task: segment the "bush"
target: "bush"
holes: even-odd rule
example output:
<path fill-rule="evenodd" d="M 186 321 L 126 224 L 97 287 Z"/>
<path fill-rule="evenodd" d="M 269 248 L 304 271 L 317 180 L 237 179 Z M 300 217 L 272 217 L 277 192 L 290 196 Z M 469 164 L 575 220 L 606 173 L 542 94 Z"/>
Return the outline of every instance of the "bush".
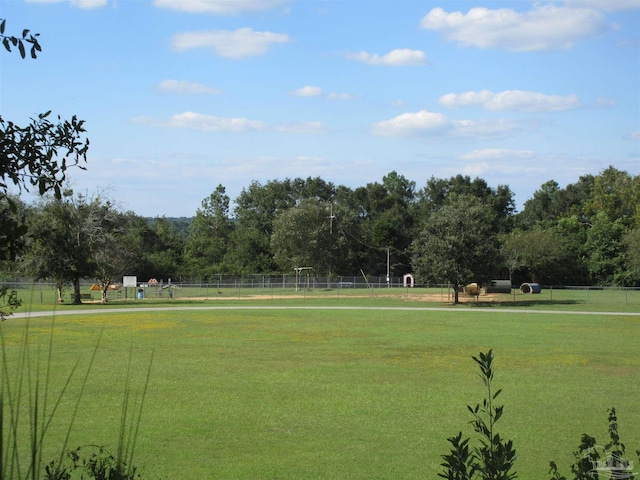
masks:
<path fill-rule="evenodd" d="M 477 445 L 470 447 L 471 438 L 463 438 L 462 431 L 456 436 L 447 438 L 452 447 L 449 454 L 443 455 L 444 463 L 440 464 L 444 467 L 444 472 L 437 474 L 441 477 L 450 480 L 470 480 L 474 479 L 491 480 L 509 480 L 517 478 L 513 470 L 516 452 L 511 440 L 504 441 L 494 427 L 503 415 L 504 406 L 494 404 L 502 389 L 493 392 L 493 354 L 491 349 L 486 354 L 481 352 L 478 357 L 472 357 L 480 368 L 480 375 L 487 390 L 487 395 L 482 404 L 478 404 L 474 407 L 467 406 L 473 418 L 470 423 L 477 436 Z"/>

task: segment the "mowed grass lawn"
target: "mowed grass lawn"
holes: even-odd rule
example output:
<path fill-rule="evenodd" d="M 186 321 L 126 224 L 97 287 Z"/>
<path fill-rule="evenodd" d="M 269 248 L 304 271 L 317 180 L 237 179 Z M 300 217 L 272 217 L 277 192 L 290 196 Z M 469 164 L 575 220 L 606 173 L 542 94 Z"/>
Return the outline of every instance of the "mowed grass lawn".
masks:
<path fill-rule="evenodd" d="M 467 405 L 481 402 L 485 392 L 471 356 L 492 348 L 496 357 L 496 386 L 505 390 L 499 399 L 506 407 L 498 428 L 504 437 L 513 439 L 518 455 L 516 466 L 520 479 L 547 479 L 549 460 L 556 460 L 566 475 L 582 433 L 595 435 L 603 446 L 607 440 L 607 408 L 616 406 L 622 439 L 633 461 L 640 446 L 640 316 L 582 315 L 488 311 L 408 311 L 294 309 L 240 309 L 112 313 L 55 317 L 51 387 L 57 392 L 77 359 L 82 363 L 49 430 L 46 457 L 56 458 L 85 369 L 102 332 L 97 354 L 71 435 L 70 447 L 93 444 L 116 448 L 122 401 L 130 353 L 133 361 L 130 377 L 132 398 L 140 399 L 151 354 L 155 355 L 134 459 L 144 479 L 436 479 L 442 455 L 448 452 L 447 437 L 462 431 L 471 434 Z M 27 322 L 34 360 L 39 346 L 40 364 L 46 366 L 51 317 L 7 320 L 2 326 L 9 371 L 14 371 Z"/>

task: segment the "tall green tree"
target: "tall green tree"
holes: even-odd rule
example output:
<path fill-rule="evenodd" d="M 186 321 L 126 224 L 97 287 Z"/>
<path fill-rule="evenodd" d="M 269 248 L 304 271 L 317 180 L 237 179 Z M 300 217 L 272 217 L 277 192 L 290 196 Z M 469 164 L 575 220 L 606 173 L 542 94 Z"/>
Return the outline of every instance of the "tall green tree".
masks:
<path fill-rule="evenodd" d="M 191 224 L 187 241 L 185 247 L 185 264 L 183 268 L 191 277 L 207 278 L 214 274 L 223 272 L 224 268 L 223 261 L 228 248 L 234 225 L 229 216 L 229 209 L 230 199 L 224 186 L 220 184 L 210 196 L 204 199 Z"/>
<path fill-rule="evenodd" d="M 514 269 L 510 272 L 523 268 L 528 276 L 528 280 L 539 283 L 553 283 L 559 271 L 563 258 L 562 246 L 557 235 L 553 229 L 536 228 L 532 230 L 517 230 L 506 236 L 502 237 L 502 245 L 501 249 L 504 260 Z"/>
<path fill-rule="evenodd" d="M 431 213 L 412 245 L 412 265 L 419 282 L 448 283 L 454 288 L 454 303 L 459 301 L 458 293 L 462 286 L 473 281 L 482 282 L 491 278 L 499 259 L 499 250 L 496 233 L 493 227 L 494 212 L 473 195 L 466 194 L 449 196 L 445 204 Z"/>
<path fill-rule="evenodd" d="M 407 250 L 413 238 L 414 232 L 414 217 L 412 209 L 415 201 L 415 182 L 409 180 L 395 171 L 383 176 L 382 183 L 374 182 L 359 188 L 354 192 L 353 197 L 358 203 L 358 209 L 362 225 L 360 230 L 362 243 L 370 246 L 367 253 L 364 257 L 363 266 L 369 273 L 376 275 L 386 274 L 389 267 L 391 275 L 401 275 L 410 271 L 410 258 Z M 389 262 L 387 262 L 387 249 L 389 253 Z"/>
<path fill-rule="evenodd" d="M 418 221 L 422 222 L 429 217 L 430 213 L 444 206 L 451 195 L 471 195 L 484 205 L 493 214 L 492 224 L 496 232 L 508 232 L 512 227 L 512 217 L 515 209 L 513 195 L 508 186 L 500 185 L 495 188 L 490 187 L 485 180 L 477 177 L 473 179 L 468 176 L 458 175 L 447 179 L 440 179 L 433 177 L 429 179 L 424 187 L 417 192 L 416 213 Z"/>
<path fill-rule="evenodd" d="M 83 196 L 74 197 L 72 192 L 67 192 L 62 199 L 51 198 L 35 210 L 30 216 L 29 235 L 30 239 L 27 260 L 28 271 L 37 278 L 53 280 L 57 287 L 59 299 L 61 301 L 62 286 L 67 283 L 72 283 L 74 289 L 73 302 L 77 304 L 81 303 L 80 288 L 80 279 L 94 276 L 95 268 L 91 253 L 93 242 L 98 233 L 99 220 L 97 213 L 101 205 L 96 201 L 89 201 Z"/>
<path fill-rule="evenodd" d="M 110 285 L 116 283 L 125 275 L 136 275 L 138 262 L 140 261 L 140 252 L 137 241 L 129 232 L 135 215 L 131 212 L 120 212 L 109 201 L 99 206 L 95 213 L 98 217 L 96 221 L 97 232 L 92 241 L 91 258 L 94 264 L 95 277 L 101 290 L 101 301 L 105 304 L 108 300 L 108 293 Z"/>
<path fill-rule="evenodd" d="M 271 238 L 274 228 L 273 223 L 278 214 L 296 206 L 305 198 L 314 198 L 318 201 L 330 202 L 335 193 L 335 187 L 319 178 L 310 177 L 306 179 L 301 178 L 270 181 L 263 185 L 259 182 L 253 181 L 248 188 L 244 189 L 235 200 L 234 216 L 236 223 L 232 238 L 232 247 L 227 255 L 226 262 L 236 267 L 239 273 L 269 273 L 278 270 L 271 246 Z"/>
<path fill-rule="evenodd" d="M 174 279 L 179 278 L 184 256 L 183 255 L 186 240 L 185 235 L 178 230 L 175 223 L 164 217 L 158 217 L 153 219 L 150 223 L 141 228 L 145 239 L 143 246 L 143 265 L 140 270 L 141 277 L 154 278 L 160 280 Z"/>
<path fill-rule="evenodd" d="M 518 227 L 526 230 L 538 227 L 547 228 L 554 226 L 563 218 L 570 217 L 575 217 L 582 222 L 587 222 L 584 212 L 584 206 L 589 198 L 595 179 L 591 174 L 580 177 L 576 183 L 567 185 L 563 190 L 556 181 L 552 180 L 543 183 L 539 189 L 534 192 L 533 197 L 525 202 L 523 210 L 515 216 Z"/>
<path fill-rule="evenodd" d="M 632 286 L 635 285 L 640 285 L 640 225 L 625 234 L 623 241 L 628 253 L 626 257 L 626 271 L 628 272 L 629 278 L 628 285 Z"/>
<path fill-rule="evenodd" d="M 312 267 L 315 274 L 330 274 L 332 249 L 331 240 L 331 214 L 330 205 L 308 197 L 294 207 L 280 212 L 274 221 L 274 230 L 270 240 L 275 260 L 281 272 L 292 272 L 295 267 Z"/>

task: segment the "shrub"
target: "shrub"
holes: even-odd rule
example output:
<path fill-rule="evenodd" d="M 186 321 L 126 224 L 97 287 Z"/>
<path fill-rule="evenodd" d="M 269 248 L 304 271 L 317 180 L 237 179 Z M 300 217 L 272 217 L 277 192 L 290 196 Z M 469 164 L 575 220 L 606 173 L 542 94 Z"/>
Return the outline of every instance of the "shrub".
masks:
<path fill-rule="evenodd" d="M 467 407 L 473 418 L 470 423 L 477 436 L 476 446 L 470 447 L 471 437 L 463 438 L 462 431 L 456 436 L 447 438 L 452 447 L 449 454 L 442 456 L 444 471 L 437 475 L 448 480 L 470 480 L 474 479 L 489 480 L 509 480 L 517 478 L 513 470 L 516 457 L 516 452 L 511 440 L 505 441 L 496 430 L 495 426 L 502 416 L 505 406 L 494 404 L 502 389 L 494 391 L 493 386 L 493 353 L 490 349 L 486 354 L 481 352 L 478 357 L 472 357 L 480 369 L 480 375 L 487 390 L 487 395 L 482 404 L 478 404 L 474 407 Z"/>
<path fill-rule="evenodd" d="M 634 478 L 637 474 L 633 472 L 633 462 L 626 459 L 626 447 L 620 440 L 616 410 L 612 407 L 608 412 L 608 429 L 609 441 L 603 446 L 599 446 L 595 438 L 586 434 L 582 435 L 578 450 L 574 452 L 575 461 L 571 466 L 572 477 L 568 478 L 560 474 L 557 465 L 554 461 L 550 461 L 550 468 L 551 480 L 597 480 L 601 478 L 605 478 L 618 480 Z M 640 449 L 636 453 L 640 460 Z"/>

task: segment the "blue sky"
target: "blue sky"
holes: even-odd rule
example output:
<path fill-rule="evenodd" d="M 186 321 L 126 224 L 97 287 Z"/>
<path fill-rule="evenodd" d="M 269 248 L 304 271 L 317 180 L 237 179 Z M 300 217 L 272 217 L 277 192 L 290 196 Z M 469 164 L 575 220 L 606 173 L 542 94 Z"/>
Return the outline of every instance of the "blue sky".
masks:
<path fill-rule="evenodd" d="M 492 186 L 509 185 L 519 207 L 545 182 L 552 179 L 564 186 L 585 174 L 597 174 L 609 166 L 640 175 L 640 0 L 573 0 L 549 2 L 465 0 L 416 1 L 354 0 L 2 0 L 0 18 L 7 19 L 7 33 L 19 35 L 24 27 L 39 33 L 43 51 L 37 60 L 23 60 L 16 54 L 0 54 L 0 114 L 20 124 L 46 109 L 67 119 L 73 115 L 85 120 L 91 145 L 86 171 L 74 170 L 69 174 L 73 190 L 93 194 L 103 190 L 123 208 L 147 216 L 192 216 L 218 184 L 223 184 L 232 200 L 253 181 L 315 176 L 354 188 L 378 181 L 393 169 L 422 187 L 430 177 L 445 178 L 459 174 L 483 178 Z"/>

